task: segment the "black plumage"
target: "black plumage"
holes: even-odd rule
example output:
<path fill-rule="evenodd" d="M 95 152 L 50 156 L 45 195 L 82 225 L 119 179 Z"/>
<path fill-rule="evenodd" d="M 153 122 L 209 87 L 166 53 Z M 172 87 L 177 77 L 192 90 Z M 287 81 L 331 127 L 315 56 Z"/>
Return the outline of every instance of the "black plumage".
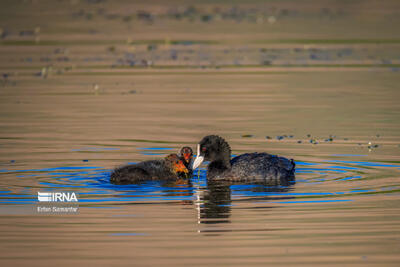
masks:
<path fill-rule="evenodd" d="M 173 181 L 177 180 L 181 178 L 187 178 L 189 171 L 185 166 L 180 158 L 176 154 L 172 154 L 161 160 L 153 160 L 145 161 L 135 164 L 128 165 L 116 168 L 111 174 L 110 178 L 110 182 L 114 184 L 132 184 L 139 183 L 147 181 L 155 180 L 166 181 Z"/>
<path fill-rule="evenodd" d="M 194 167 L 202 162 L 201 158 L 210 161 L 208 168 L 207 178 L 217 182 L 217 180 L 226 181 L 252 183 L 260 183 L 272 185 L 287 185 L 295 180 L 295 162 L 284 157 L 280 157 L 266 153 L 249 153 L 243 154 L 231 159 L 231 150 L 229 144 L 221 137 L 214 135 L 204 137 L 200 142 L 198 149 L 198 158 L 200 155 L 200 160 L 195 159 Z"/>

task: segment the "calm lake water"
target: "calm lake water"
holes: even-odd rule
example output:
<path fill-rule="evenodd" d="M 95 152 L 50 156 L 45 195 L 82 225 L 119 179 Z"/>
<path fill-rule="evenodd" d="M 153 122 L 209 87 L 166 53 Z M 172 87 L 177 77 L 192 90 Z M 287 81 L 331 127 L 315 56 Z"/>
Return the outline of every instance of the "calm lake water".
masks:
<path fill-rule="evenodd" d="M 213 4 L 194 2 L 195 10 L 176 1 L 175 9 L 162 3 L 132 4 L 122 1 L 116 4 L 100 1 L 59 1 L 58 6 L 51 1 L 5 1 L 0 12 L 0 165 L 0 261 L 3 266 L 91 265 L 184 266 L 322 265 L 395 266 L 400 265 L 400 79 L 399 4 L 393 0 L 381 5 L 373 1 L 364 1 L 365 6 L 337 1 L 305 2 L 301 6 L 292 1 L 264 4 L 253 1 L 235 7 L 222 1 L 215 10 Z M 267 152 L 296 160 L 296 183 L 286 188 L 247 184 L 217 186 L 206 183 L 206 164 L 196 171 L 188 184 L 167 184 L 152 182 L 139 185 L 113 185 L 109 183 L 110 170 L 119 165 L 164 157 L 187 145 L 193 147 L 207 134 L 221 134 L 229 143 L 234 155 L 252 151 Z M 24 209 L 36 205 L 38 192 L 76 192 L 79 197 L 79 214 L 40 214 Z"/>

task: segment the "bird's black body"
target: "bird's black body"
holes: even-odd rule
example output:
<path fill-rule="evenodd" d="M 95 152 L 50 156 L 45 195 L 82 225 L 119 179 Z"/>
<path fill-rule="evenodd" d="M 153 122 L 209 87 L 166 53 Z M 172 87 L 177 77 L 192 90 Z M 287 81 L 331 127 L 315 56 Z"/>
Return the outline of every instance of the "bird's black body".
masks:
<path fill-rule="evenodd" d="M 200 155 L 203 155 L 205 159 L 210 161 L 208 168 L 207 179 L 215 181 L 225 181 L 251 183 L 260 183 L 272 185 L 287 185 L 295 180 L 295 164 L 293 160 L 264 153 L 249 153 L 240 155 L 232 159 L 230 159 L 231 152 L 228 143 L 222 138 L 215 135 L 211 135 L 203 138 L 199 144 L 200 146 Z"/>
<path fill-rule="evenodd" d="M 209 170 L 208 177 L 215 179 L 236 181 L 237 182 L 256 182 L 268 184 L 287 184 L 292 181 L 294 181 L 294 163 L 286 158 L 276 156 L 265 153 L 250 153 L 246 154 L 243 154 L 234 158 L 230 161 L 231 167 L 220 173 L 220 168 L 215 168 L 212 164 Z"/>

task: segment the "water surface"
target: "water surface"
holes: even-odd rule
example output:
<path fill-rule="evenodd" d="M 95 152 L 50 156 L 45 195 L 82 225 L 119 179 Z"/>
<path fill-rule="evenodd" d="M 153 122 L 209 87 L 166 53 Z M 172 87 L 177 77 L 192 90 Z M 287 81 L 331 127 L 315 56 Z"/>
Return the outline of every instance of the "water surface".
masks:
<path fill-rule="evenodd" d="M 131 5 L 127 2 L 79 1 L 40 2 L 36 1 L 6 1 L 2 4 L 0 20 L 0 203 L 1 212 L 0 259 L 3 265 L 131 265 L 210 266 L 320 265 L 398 266 L 400 259 L 400 173 L 399 47 L 399 10 L 397 1 L 353 3 L 337 1 L 304 1 L 301 6 L 290 1 L 238 4 L 236 8 L 222 0 L 219 4 L 193 1 L 197 11 L 187 6 L 175 9 L 158 2 Z M 254 151 L 266 152 L 295 159 L 296 165 L 296 183 L 286 187 L 272 187 L 248 184 L 216 185 L 207 183 L 205 165 L 185 184 L 150 182 L 139 185 L 113 185 L 109 183 L 110 172 L 115 166 L 163 157 L 187 145 L 193 147 L 207 134 L 220 134 L 230 143 L 234 155 Z M 15 212 L 19 208 L 37 204 L 37 191 L 73 191 L 79 194 L 79 214 L 49 215 Z"/>

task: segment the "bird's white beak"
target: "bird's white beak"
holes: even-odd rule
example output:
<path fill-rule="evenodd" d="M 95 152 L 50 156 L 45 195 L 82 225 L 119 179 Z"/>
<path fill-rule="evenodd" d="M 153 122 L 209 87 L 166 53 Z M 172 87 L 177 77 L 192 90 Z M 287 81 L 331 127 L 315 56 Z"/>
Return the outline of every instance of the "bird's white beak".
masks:
<path fill-rule="evenodd" d="M 199 167 L 204 160 L 204 156 L 201 156 L 200 153 L 200 146 L 198 143 L 197 148 L 197 152 L 195 160 L 192 163 L 192 167 L 191 165 L 192 170 L 194 170 Z"/>

